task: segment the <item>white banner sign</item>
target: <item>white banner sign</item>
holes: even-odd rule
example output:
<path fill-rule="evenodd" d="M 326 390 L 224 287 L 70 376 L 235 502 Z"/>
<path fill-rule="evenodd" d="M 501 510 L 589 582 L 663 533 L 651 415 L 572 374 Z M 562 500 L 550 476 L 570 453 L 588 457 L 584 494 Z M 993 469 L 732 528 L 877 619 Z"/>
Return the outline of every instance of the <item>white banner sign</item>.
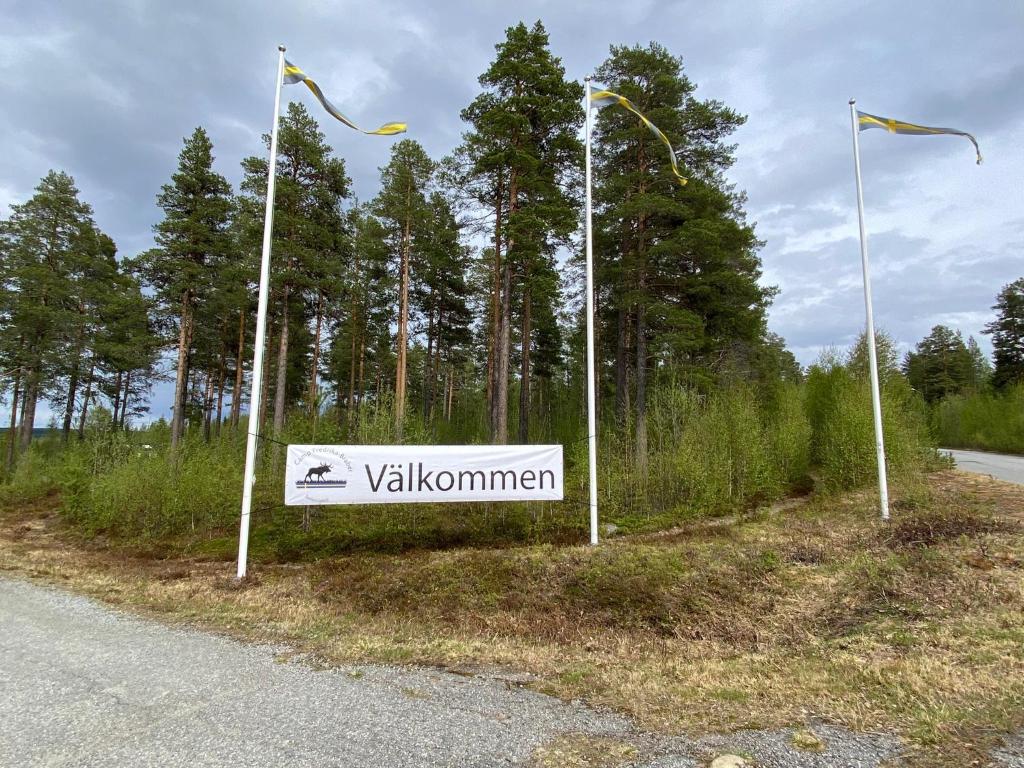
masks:
<path fill-rule="evenodd" d="M 288 445 L 284 504 L 292 505 L 483 501 L 561 500 L 563 496 L 563 454 L 561 445 L 366 446 L 350 445 Z"/>

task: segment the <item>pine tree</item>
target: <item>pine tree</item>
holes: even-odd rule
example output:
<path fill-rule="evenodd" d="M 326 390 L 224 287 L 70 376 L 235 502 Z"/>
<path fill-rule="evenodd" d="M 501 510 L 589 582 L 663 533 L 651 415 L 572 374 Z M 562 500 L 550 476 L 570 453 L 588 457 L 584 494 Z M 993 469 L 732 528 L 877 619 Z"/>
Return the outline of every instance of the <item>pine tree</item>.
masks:
<path fill-rule="evenodd" d="M 991 308 L 997 311 L 997 318 L 987 325 L 984 332 L 992 335 L 994 355 L 994 370 L 991 383 L 998 389 L 1004 389 L 1010 386 L 1024 381 L 1024 278 L 1020 278 L 1002 288 L 998 296 L 996 304 Z"/>
<path fill-rule="evenodd" d="M 73 406 L 74 397 L 57 385 L 61 379 L 67 380 L 69 357 L 87 327 L 80 304 L 92 263 L 99 255 L 101 240 L 91 218 L 91 207 L 79 200 L 73 178 L 62 172 L 50 171 L 39 183 L 33 196 L 25 203 L 11 206 L 11 216 L 2 229 L 4 263 L 5 307 L 3 314 L 10 330 L 5 332 L 5 366 L 15 369 L 21 419 L 18 439 L 21 449 L 27 448 L 32 439 L 38 399 L 47 397 L 58 407 Z M 13 461 L 13 445 L 11 441 L 8 459 Z"/>
<path fill-rule="evenodd" d="M 460 229 L 448 201 L 439 192 L 433 192 L 429 200 L 429 218 L 426 232 L 414 253 L 412 299 L 419 308 L 427 338 L 422 379 L 423 419 L 430 424 L 440 385 L 443 400 L 451 383 L 451 373 L 459 350 L 464 348 L 471 340 L 471 318 L 466 300 L 468 292 L 466 277 L 470 250 L 459 242 Z"/>
<path fill-rule="evenodd" d="M 900 374 L 899 360 L 895 340 L 886 331 L 877 329 L 875 335 L 876 361 L 880 385 L 884 386 L 889 379 Z M 865 330 L 859 334 L 847 356 L 846 365 L 855 375 L 865 380 L 870 377 L 870 363 L 867 342 L 867 334 Z"/>
<path fill-rule="evenodd" d="M 108 237 L 92 227 L 92 231 L 86 230 L 68 273 L 68 297 L 63 328 L 64 341 L 68 353 L 58 367 L 60 377 L 65 381 L 66 396 L 62 424 L 62 440 L 68 441 L 78 400 L 80 385 L 84 384 L 83 413 L 87 410 L 91 391 L 93 369 L 83 370 L 83 364 L 87 358 L 94 360 L 99 335 L 103 332 L 107 309 L 113 301 L 119 277 L 115 243 Z"/>
<path fill-rule="evenodd" d="M 642 471 L 646 462 L 646 405 L 650 371 L 660 369 L 707 369 L 737 342 L 756 343 L 764 336 L 764 312 L 772 292 L 758 285 L 760 263 L 756 253 L 759 244 L 743 213 L 744 198 L 727 185 L 722 174 L 733 162 L 734 147 L 724 141 L 745 119 L 717 101 L 700 101 L 694 96 L 695 86 L 683 73 L 681 61 L 655 42 L 646 47 L 612 47 L 610 57 L 595 71 L 598 81 L 629 99 L 670 138 L 690 182 L 682 188 L 671 172 L 664 145 L 630 112 L 610 107 L 598 113 L 595 129 L 595 235 L 598 278 L 602 288 L 597 297 L 605 332 L 615 365 L 615 402 L 619 423 L 624 425 L 630 403 L 634 412 L 637 463 Z"/>
<path fill-rule="evenodd" d="M 277 336 L 276 372 L 272 389 L 274 394 L 273 427 L 278 434 L 284 427 L 287 408 L 307 395 L 318 374 L 307 366 L 310 360 L 319 362 L 319 343 L 308 324 L 324 309 L 323 296 L 317 292 L 330 280 L 333 287 L 339 284 L 337 271 L 346 260 L 347 235 L 342 204 L 349 194 L 350 183 L 342 159 L 334 157 L 317 122 L 301 104 L 291 103 L 279 129 L 275 200 L 273 252 L 273 292 L 278 297 L 275 321 Z M 243 160 L 243 207 L 250 211 L 249 218 L 258 219 L 265 202 L 267 159 L 250 157 Z M 271 349 L 272 328 L 268 328 L 267 351 Z M 271 389 L 265 379 L 263 392 L 266 398 Z M 264 136 L 265 143 L 269 146 L 270 136 Z"/>
<path fill-rule="evenodd" d="M 985 389 L 990 385 L 993 373 L 993 367 L 990 361 L 982 351 L 974 337 L 970 336 L 967 343 L 967 347 L 972 363 L 972 369 L 971 388 L 975 391 L 980 391 Z"/>
<path fill-rule="evenodd" d="M 184 143 L 177 170 L 169 183 L 163 186 L 156 202 L 165 214 L 163 220 L 154 227 L 156 247 L 142 255 L 135 266 L 153 290 L 158 310 L 176 332 L 177 354 L 171 435 L 172 454 L 182 437 L 185 425 L 190 371 L 196 339 L 196 311 L 208 300 L 213 288 L 217 265 L 229 255 L 231 243 L 228 233 L 232 203 L 230 186 L 223 176 L 213 170 L 212 143 L 204 129 L 199 126 Z"/>
<path fill-rule="evenodd" d="M 122 269 L 112 274 L 108 293 L 98 310 L 99 328 L 89 354 L 83 402 L 80 412 L 78 428 L 79 438 L 83 437 L 88 411 L 97 390 L 106 396 L 111 405 L 112 427 L 125 430 L 129 416 L 139 415 L 148 410 L 147 399 L 153 382 L 158 379 L 155 369 L 162 341 L 153 321 L 152 302 L 143 292 L 137 279 Z"/>
<path fill-rule="evenodd" d="M 962 393 L 975 384 L 975 361 L 960 333 L 942 325 L 934 326 L 929 335 L 918 343 L 914 351 L 906 353 L 903 365 L 903 371 L 912 387 L 919 392 L 927 403 L 934 403 L 950 395 Z"/>
<path fill-rule="evenodd" d="M 414 247 L 429 240 L 430 222 L 430 209 L 426 200 L 436 167 L 418 142 L 406 138 L 394 144 L 388 165 L 381 169 L 381 190 L 373 204 L 373 209 L 385 225 L 393 252 L 397 257 L 398 292 L 397 339 L 397 359 L 395 377 L 395 427 L 398 438 L 402 437 L 407 398 L 411 265 Z"/>
<path fill-rule="evenodd" d="M 567 80 L 560 60 L 551 54 L 547 32 L 538 20 L 530 29 L 523 22 L 506 30 L 506 39 L 496 46 L 497 57 L 478 80 L 484 90 L 462 113 L 462 119 L 472 125 L 455 157 L 465 188 L 494 215 L 488 377 L 491 437 L 495 443 L 507 442 L 508 392 L 514 305 L 513 296 L 519 297 L 521 407 L 520 440 L 528 434 L 530 369 L 534 296 L 537 284 L 551 285 L 555 248 L 567 242 L 577 223 L 578 199 L 568 190 L 575 189 L 583 149 L 577 133 L 583 118 L 581 85 Z"/>
<path fill-rule="evenodd" d="M 324 377 L 332 382 L 335 391 L 338 418 L 351 428 L 355 426 L 360 405 L 368 393 L 367 381 L 377 381 L 379 371 L 390 381 L 390 354 L 386 361 L 378 358 L 375 337 L 381 334 L 386 338 L 379 349 L 390 350 L 390 324 L 393 319 L 392 307 L 395 302 L 395 282 L 388 268 L 391 253 L 384 225 L 373 216 L 369 206 L 354 206 L 348 214 L 348 224 L 352 245 L 351 269 L 345 283 L 342 304 L 345 311 L 335 313 L 336 321 L 332 330 Z"/>

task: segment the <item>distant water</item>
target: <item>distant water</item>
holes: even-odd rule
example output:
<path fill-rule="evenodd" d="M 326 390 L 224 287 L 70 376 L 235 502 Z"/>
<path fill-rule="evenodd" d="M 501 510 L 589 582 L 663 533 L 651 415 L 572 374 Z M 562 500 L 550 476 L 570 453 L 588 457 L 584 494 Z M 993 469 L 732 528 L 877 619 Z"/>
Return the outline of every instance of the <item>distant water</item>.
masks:
<path fill-rule="evenodd" d="M 37 427 L 33 429 L 33 437 L 41 437 L 51 433 L 55 434 L 59 434 L 60 430 L 54 429 L 52 430 L 47 427 Z M 5 435 L 9 431 L 7 427 L 0 427 L 0 436 Z"/>

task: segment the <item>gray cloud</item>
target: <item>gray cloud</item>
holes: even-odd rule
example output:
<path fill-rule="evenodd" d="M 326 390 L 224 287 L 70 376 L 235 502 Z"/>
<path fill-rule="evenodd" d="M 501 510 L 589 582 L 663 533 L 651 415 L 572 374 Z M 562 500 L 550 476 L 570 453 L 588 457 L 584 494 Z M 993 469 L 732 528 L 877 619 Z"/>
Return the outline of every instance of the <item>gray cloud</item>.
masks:
<path fill-rule="evenodd" d="M 939 321 L 978 335 L 999 287 L 1024 273 L 1017 265 L 1024 234 L 1018 181 L 1024 173 L 1019 138 L 1024 127 L 1024 6 L 1004 2 L 856 3 L 817 0 L 704 2 L 477 2 L 385 0 L 371 4 L 256 0 L 248 3 L 141 0 L 80 3 L 44 1 L 7 3 L 0 10 L 0 139 L 0 206 L 25 199 L 49 167 L 70 171 L 124 255 L 148 248 L 157 192 L 173 171 L 182 139 L 201 123 L 213 137 L 219 170 L 237 185 L 241 158 L 264 151 L 259 137 L 269 128 L 276 44 L 287 43 L 290 57 L 316 77 L 330 97 L 358 122 L 408 121 L 411 133 L 436 157 L 451 151 L 464 129 L 457 114 L 476 94 L 477 84 L 508 24 L 542 19 L 570 77 L 581 77 L 606 58 L 609 45 L 659 41 L 681 56 L 702 97 L 720 99 L 750 117 L 737 133 L 738 159 L 730 178 L 749 193 L 749 214 L 764 240 L 765 281 L 781 287 L 770 321 L 806 363 L 825 345 L 849 343 L 863 325 L 847 98 L 855 94 L 866 112 L 975 131 L 988 162 L 974 168 L 969 144 L 962 139 L 897 137 L 874 131 L 861 137 L 878 320 L 907 348 Z M 346 161 L 360 199 L 374 195 L 392 142 L 355 134 L 323 118 L 327 138 Z M 284 97 L 314 105 L 303 88 L 291 88 Z"/>

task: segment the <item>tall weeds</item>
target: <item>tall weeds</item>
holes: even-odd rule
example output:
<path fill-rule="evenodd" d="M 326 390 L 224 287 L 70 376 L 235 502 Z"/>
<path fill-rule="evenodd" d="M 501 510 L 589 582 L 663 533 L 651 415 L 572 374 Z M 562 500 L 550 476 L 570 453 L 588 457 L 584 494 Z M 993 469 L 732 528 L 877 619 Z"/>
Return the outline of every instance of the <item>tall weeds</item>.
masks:
<path fill-rule="evenodd" d="M 983 392 L 949 397 L 938 404 L 931 413 L 931 427 L 939 445 L 952 448 L 972 448 L 1000 452 L 1024 454 L 1024 385 L 1018 385 L 1002 393 Z"/>
<path fill-rule="evenodd" d="M 804 385 L 778 382 L 769 387 L 738 381 L 713 388 L 662 381 L 652 390 L 648 411 L 648 455 L 638 456 L 632 424 L 605 423 L 600 427 L 599 480 L 602 521 L 627 529 L 655 529 L 695 517 L 743 511 L 810 487 L 813 473 L 825 489 L 842 489 L 870 483 L 876 472 L 869 387 L 847 366 L 836 363 L 815 365 Z M 564 443 L 566 466 L 565 501 L 509 504 L 412 505 L 294 509 L 282 505 L 283 443 L 394 444 L 394 417 L 389 400 L 365 404 L 354 418 L 343 412 L 293 413 L 284 432 L 261 444 L 254 504 L 253 551 L 257 556 L 289 559 L 362 549 L 392 550 L 523 541 L 577 541 L 585 537 L 587 522 L 587 444 L 580 431 L 582 408 L 553 408 L 551 421 L 537 429 L 536 440 Z M 0 487 L 0 501 L 22 501 L 60 489 L 64 518 L 85 532 L 126 540 L 179 545 L 226 557 L 233 551 L 240 503 L 246 424 L 235 431 L 223 426 L 220 437 L 205 443 L 200 432 L 189 434 L 177 454 L 171 458 L 166 427 L 160 424 L 132 434 L 95 429 L 86 440 L 63 446 L 55 439 L 42 440 L 22 457 L 10 482 Z M 887 456 L 894 473 L 913 469 L 927 457 L 928 436 L 922 406 L 901 377 L 889 379 L 883 393 Z M 429 423 L 412 414 L 403 429 L 406 443 L 475 443 L 484 439 L 478 419 L 454 423 L 436 416 Z"/>

